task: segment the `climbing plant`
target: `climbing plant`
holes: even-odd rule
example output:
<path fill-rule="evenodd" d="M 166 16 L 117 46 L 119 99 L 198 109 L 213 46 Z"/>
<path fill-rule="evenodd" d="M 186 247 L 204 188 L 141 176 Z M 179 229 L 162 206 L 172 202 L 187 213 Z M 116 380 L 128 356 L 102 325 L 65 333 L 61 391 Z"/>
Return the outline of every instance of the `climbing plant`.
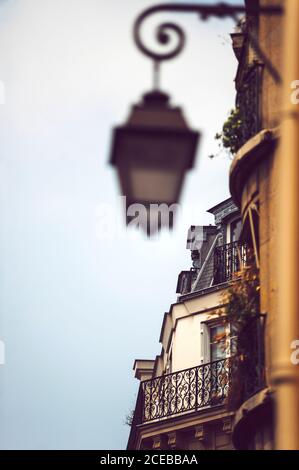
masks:
<path fill-rule="evenodd" d="M 227 120 L 224 123 L 221 132 L 215 135 L 215 139 L 218 141 L 220 150 L 225 150 L 230 158 L 238 151 L 241 145 L 242 139 L 242 120 L 240 111 L 239 107 L 231 110 Z M 216 155 L 211 155 L 210 158 L 212 158 Z"/>
<path fill-rule="evenodd" d="M 260 327 L 258 321 L 260 313 L 260 289 L 259 272 L 254 262 L 242 267 L 241 271 L 236 273 L 228 288 L 223 296 L 223 303 L 224 307 L 218 312 L 224 324 L 229 325 L 226 341 L 229 345 L 231 356 L 231 365 L 230 384 L 228 398 L 228 408 L 233 409 L 241 402 L 246 388 L 255 386 L 255 382 L 259 381 L 261 374 L 260 368 L 262 365 L 258 360 L 257 342 L 259 341 Z M 219 338 L 219 342 L 223 342 L 223 338 Z"/>

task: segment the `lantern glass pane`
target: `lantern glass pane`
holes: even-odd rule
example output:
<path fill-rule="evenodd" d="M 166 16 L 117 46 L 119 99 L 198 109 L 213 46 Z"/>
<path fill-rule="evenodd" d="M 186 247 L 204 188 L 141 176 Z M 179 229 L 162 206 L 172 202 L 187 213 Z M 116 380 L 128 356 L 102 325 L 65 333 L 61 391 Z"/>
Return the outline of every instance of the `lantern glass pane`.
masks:
<path fill-rule="evenodd" d="M 180 172 L 173 170 L 169 170 L 139 167 L 131 168 L 130 175 L 133 200 L 140 201 L 160 202 L 171 203 L 175 201 L 181 178 Z"/>

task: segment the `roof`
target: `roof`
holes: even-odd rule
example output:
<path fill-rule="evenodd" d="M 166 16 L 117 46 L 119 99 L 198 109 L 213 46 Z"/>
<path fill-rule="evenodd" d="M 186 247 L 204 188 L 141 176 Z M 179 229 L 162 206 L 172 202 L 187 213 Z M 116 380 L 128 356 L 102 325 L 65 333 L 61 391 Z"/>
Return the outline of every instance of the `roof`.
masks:
<path fill-rule="evenodd" d="M 229 202 L 233 202 L 233 201 L 232 197 L 227 198 L 226 200 L 222 201 L 216 205 L 206 211 L 213 214 L 218 211 L 221 207 L 225 205 Z"/>

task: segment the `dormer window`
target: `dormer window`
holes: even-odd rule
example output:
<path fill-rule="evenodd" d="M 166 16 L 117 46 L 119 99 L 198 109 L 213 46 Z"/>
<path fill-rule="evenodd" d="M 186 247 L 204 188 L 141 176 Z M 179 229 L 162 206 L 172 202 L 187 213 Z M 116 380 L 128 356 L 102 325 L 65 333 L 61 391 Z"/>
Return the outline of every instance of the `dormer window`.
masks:
<path fill-rule="evenodd" d="M 241 234 L 242 228 L 242 222 L 240 218 L 238 219 L 233 221 L 230 225 L 230 242 L 234 242 L 239 240 Z"/>

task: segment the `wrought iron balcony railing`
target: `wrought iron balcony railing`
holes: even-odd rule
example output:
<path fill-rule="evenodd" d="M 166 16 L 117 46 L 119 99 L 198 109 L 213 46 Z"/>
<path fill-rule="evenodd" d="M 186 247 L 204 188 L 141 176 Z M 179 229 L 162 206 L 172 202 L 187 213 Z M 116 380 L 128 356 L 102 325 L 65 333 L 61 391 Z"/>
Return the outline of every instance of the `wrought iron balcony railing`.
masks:
<path fill-rule="evenodd" d="M 231 385 L 230 394 L 234 395 L 234 383 L 237 379 L 240 385 L 241 396 L 240 397 L 242 403 L 258 391 L 264 387 L 266 381 L 265 376 L 265 361 L 264 342 L 266 314 L 261 314 L 251 317 L 239 331 L 237 340 L 242 347 L 242 361 L 235 361 L 231 371 Z"/>
<path fill-rule="evenodd" d="M 214 285 L 219 284 L 230 281 L 232 278 L 234 273 L 238 272 L 242 266 L 246 264 L 247 252 L 246 246 L 238 241 L 227 244 L 219 246 L 215 248 L 214 255 Z"/>
<path fill-rule="evenodd" d="M 262 81 L 263 65 L 257 62 L 256 62 L 249 66 L 246 70 L 240 85 L 237 91 L 236 105 L 240 112 L 241 126 L 241 138 L 239 143 L 239 147 L 246 143 L 249 139 L 258 133 L 261 129 L 261 109 L 260 111 L 261 101 L 260 97 Z"/>
<path fill-rule="evenodd" d="M 248 351 L 240 362 L 240 357 L 236 355 L 210 363 L 154 378 L 154 379 L 141 382 L 136 403 L 128 445 L 128 449 L 134 449 L 134 441 L 136 437 L 136 430 L 139 425 L 161 420 L 185 414 L 191 412 L 204 411 L 221 405 L 236 409 L 245 401 L 257 392 L 265 387 L 264 348 L 264 337 L 265 315 L 258 315 L 249 320 L 246 326 L 242 327 L 239 333 L 242 346 Z"/>
<path fill-rule="evenodd" d="M 141 390 L 143 407 L 142 408 L 142 422 L 146 422 L 200 409 L 223 404 L 228 392 L 229 382 L 230 358 L 217 361 L 159 377 L 141 383 Z"/>
<path fill-rule="evenodd" d="M 235 384 L 239 384 L 238 396 L 241 401 L 244 401 L 265 386 L 264 363 L 264 339 L 265 315 L 256 315 L 248 320 L 241 328 L 234 342 L 239 353 L 223 359 L 165 375 L 141 382 L 136 409 L 137 415 L 135 416 L 139 424 L 188 412 L 223 405 L 228 397 L 235 393 Z M 240 361 L 240 350 L 242 352 Z"/>

